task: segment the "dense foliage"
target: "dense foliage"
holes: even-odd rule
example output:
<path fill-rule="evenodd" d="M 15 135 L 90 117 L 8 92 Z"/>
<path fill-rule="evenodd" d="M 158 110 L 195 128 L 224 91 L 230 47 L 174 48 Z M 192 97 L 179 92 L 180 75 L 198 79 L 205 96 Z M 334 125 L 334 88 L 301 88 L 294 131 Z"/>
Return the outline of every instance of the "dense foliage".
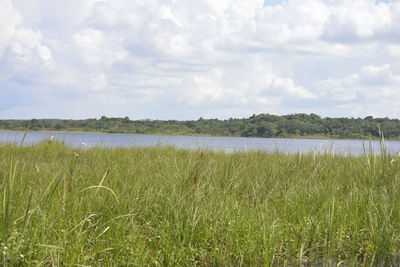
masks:
<path fill-rule="evenodd" d="M 80 149 L 67 147 L 55 141 L 45 141 L 41 144 L 30 146 L 4 145 L 0 146 L 0 265 L 7 266 L 270 266 L 399 266 L 400 260 L 400 155 L 365 155 L 361 157 L 341 156 L 326 154 L 290 154 L 252 152 L 228 153 L 205 151 L 181 150 L 170 147 L 142 148 L 102 148 Z"/>
<path fill-rule="evenodd" d="M 0 120 L 0 130 L 24 130 L 28 128 L 34 131 L 73 131 L 119 133 L 148 134 L 181 135 L 202 135 L 225 136 L 262 137 L 286 137 L 315 136 L 337 138 L 353 138 L 374 137 L 379 138 L 379 127 L 384 132 L 386 137 L 394 139 L 400 137 L 400 121 L 397 119 L 367 117 L 363 119 L 359 118 L 323 118 L 314 114 L 296 114 L 281 116 L 266 114 L 261 114 L 242 119 L 235 119 L 231 118 L 227 120 L 209 119 L 203 119 L 184 121 L 170 120 L 166 121 L 158 120 L 131 120 L 127 117 L 123 118 L 108 118 L 104 116 L 99 119 L 71 120 L 49 119 L 15 120 Z"/>

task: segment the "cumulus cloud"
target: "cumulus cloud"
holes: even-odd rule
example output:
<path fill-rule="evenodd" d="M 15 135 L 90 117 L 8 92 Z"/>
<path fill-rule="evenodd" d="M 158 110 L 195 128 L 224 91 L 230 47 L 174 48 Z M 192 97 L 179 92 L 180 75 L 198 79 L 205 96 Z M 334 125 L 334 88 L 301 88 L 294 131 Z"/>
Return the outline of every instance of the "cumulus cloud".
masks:
<path fill-rule="evenodd" d="M 192 119 L 204 116 L 224 118 L 247 116 L 258 112 L 279 113 L 310 112 L 333 116 L 387 115 L 400 117 L 395 105 L 400 102 L 398 97 L 400 82 L 400 2 L 378 3 L 373 0 L 338 1 L 322 0 L 290 0 L 265 6 L 263 0 L 240 1 L 236 0 L 142 0 L 138 1 L 116 0 L 71 0 L 67 6 L 64 1 L 0 0 L 0 111 L 0 118 L 63 117 L 79 118 L 107 116 L 129 116 L 133 118 Z"/>
<path fill-rule="evenodd" d="M 0 3 L 0 17 L 3 19 L 0 27 L 0 35 L 2 36 L 0 39 L 0 57 L 1 63 L 5 64 L 15 72 L 19 72 L 26 71 L 31 68 L 38 67 L 51 61 L 52 57 L 52 52 L 47 46 L 42 43 L 43 38 L 40 32 L 23 26 L 23 19 L 18 11 L 13 8 L 10 2 L 4 1 Z"/>
<path fill-rule="evenodd" d="M 400 74 L 395 70 L 393 65 L 385 64 L 380 66 L 370 65 L 363 66 L 358 72 L 342 78 L 322 80 L 316 83 L 316 87 L 320 88 L 319 96 L 322 101 L 327 101 L 331 100 L 336 103 L 333 106 L 339 109 L 351 109 L 351 115 L 357 116 L 361 116 L 367 112 L 372 115 L 379 116 L 387 116 L 398 117 L 397 112 L 397 106 L 400 102 Z"/>

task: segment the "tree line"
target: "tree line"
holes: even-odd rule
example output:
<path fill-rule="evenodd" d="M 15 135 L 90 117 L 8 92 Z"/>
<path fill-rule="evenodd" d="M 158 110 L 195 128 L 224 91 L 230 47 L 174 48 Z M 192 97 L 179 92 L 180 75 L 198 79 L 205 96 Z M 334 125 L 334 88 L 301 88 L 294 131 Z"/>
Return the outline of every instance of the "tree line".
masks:
<path fill-rule="evenodd" d="M 398 119 L 380 118 L 374 118 L 370 116 L 363 118 L 322 118 L 315 114 L 293 114 L 280 116 L 268 114 L 260 114 L 245 118 L 231 118 L 226 120 L 210 119 L 203 119 L 182 121 L 174 120 L 132 120 L 128 117 L 120 118 L 115 118 L 103 116 L 99 119 L 94 118 L 81 120 L 43 119 L 21 120 L 0 120 L 0 130 L 23 131 L 27 129 L 34 131 L 68 131 L 91 132 L 114 133 L 147 134 L 174 135 L 201 135 L 224 136 L 259 137 L 312 137 L 345 138 L 353 139 L 360 138 L 379 138 L 381 130 L 386 138 L 395 139 L 400 139 L 400 122 Z"/>

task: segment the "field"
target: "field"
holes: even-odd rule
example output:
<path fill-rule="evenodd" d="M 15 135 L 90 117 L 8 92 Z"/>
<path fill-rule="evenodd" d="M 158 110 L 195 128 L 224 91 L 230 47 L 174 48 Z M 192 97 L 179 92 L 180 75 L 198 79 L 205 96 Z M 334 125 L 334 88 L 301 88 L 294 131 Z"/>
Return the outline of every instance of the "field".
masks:
<path fill-rule="evenodd" d="M 224 153 L 220 152 L 181 150 L 170 147 L 136 148 L 105 148 L 75 149 L 58 142 L 47 141 L 38 145 L 22 146 L 11 144 L 0 145 L 0 241 L 0 257 L 2 266 L 29 265 L 63 265 L 76 266 L 99 265 L 128 265 L 270 266 L 327 264 L 332 266 L 373 265 L 400 264 L 400 159 L 398 155 L 373 155 L 369 152 L 360 157 L 331 155 L 266 153 L 256 152 Z"/>

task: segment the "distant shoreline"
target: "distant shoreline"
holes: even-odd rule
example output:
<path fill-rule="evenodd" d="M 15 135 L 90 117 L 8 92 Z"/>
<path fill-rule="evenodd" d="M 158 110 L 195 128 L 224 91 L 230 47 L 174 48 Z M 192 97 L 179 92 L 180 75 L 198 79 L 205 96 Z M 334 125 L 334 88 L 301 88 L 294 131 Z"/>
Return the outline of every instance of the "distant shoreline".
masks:
<path fill-rule="evenodd" d="M 263 137 L 251 136 L 247 137 L 243 136 L 229 136 L 217 135 L 195 134 L 192 135 L 184 134 L 183 135 L 177 134 L 149 133 L 142 134 L 140 133 L 120 133 L 116 132 L 110 133 L 106 132 L 86 131 L 35 131 L 29 130 L 28 133 L 47 133 L 70 134 L 89 134 L 112 135 L 127 135 L 150 136 L 177 136 L 200 137 L 213 137 L 236 138 L 253 138 L 260 139 L 264 138 L 271 139 L 303 139 L 308 140 L 306 139 L 313 140 L 350 140 L 369 141 L 370 139 L 373 141 L 379 141 L 380 139 L 376 137 L 366 138 L 365 139 L 361 138 L 346 138 L 323 136 L 297 136 L 275 137 Z M 26 131 L 18 130 L 8 130 L 0 129 L 0 132 L 12 132 L 23 133 Z M 385 138 L 384 141 L 400 141 L 400 137 L 396 138 Z"/>
<path fill-rule="evenodd" d="M 384 137 L 388 140 L 400 140 L 400 119 L 374 118 L 370 116 L 363 118 L 322 118 L 315 114 L 293 114 L 280 116 L 268 114 L 258 114 L 250 117 L 241 119 L 233 118 L 223 120 L 215 119 L 203 119 L 182 121 L 172 120 L 132 120 L 128 117 L 120 118 L 110 118 L 103 116 L 99 119 L 95 118 L 78 120 L 46 119 L 18 120 L 0 120 L 0 129 L 8 131 L 15 130 L 23 132 L 26 128 L 34 132 L 82 133 L 113 134 L 122 134 L 180 136 L 250 137 L 259 138 L 281 138 L 351 140 L 378 140 Z"/>

